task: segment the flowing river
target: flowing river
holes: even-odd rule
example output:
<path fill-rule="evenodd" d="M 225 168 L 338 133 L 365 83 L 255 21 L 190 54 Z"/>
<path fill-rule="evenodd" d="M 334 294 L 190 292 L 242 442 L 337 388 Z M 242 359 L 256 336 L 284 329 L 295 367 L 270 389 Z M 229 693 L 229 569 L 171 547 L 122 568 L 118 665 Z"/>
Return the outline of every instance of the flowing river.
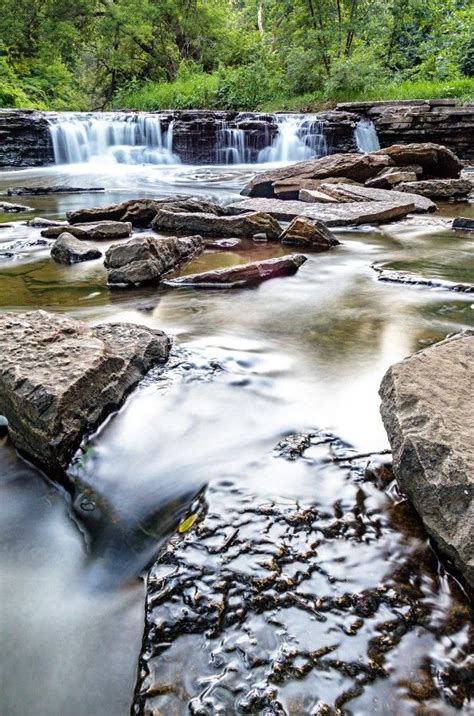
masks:
<path fill-rule="evenodd" d="M 336 473 L 314 445 L 303 460 L 290 461 L 273 458 L 273 448 L 289 433 L 327 431 L 358 454 L 389 447 L 379 414 L 378 386 L 385 371 L 395 361 L 473 323 L 473 297 L 439 289 L 379 282 L 372 263 L 437 280 L 474 283 L 474 242 L 471 235 L 453 234 L 446 219 L 459 214 L 474 216 L 473 206 L 450 204 L 437 213 L 383 226 L 335 231 L 342 245 L 329 253 L 312 254 L 295 276 L 269 281 L 254 289 L 216 291 L 156 288 L 109 292 L 101 260 L 66 267 L 52 262 L 39 230 L 26 227 L 23 216 L 0 218 L 10 226 L 0 228 L 0 310 L 37 308 L 66 313 L 87 322 L 131 321 L 163 329 L 175 340 L 170 366 L 161 373 L 153 372 L 90 442 L 90 455 L 72 468 L 100 496 L 104 509 L 91 511 L 88 496 L 60 489 L 18 457 L 5 436 L 0 444 L 1 630 L 2 642 L 1 713 L 10 716 L 124 716 L 130 711 L 144 622 L 144 570 L 176 527 L 200 489 L 226 479 L 262 501 L 317 503 L 322 509 L 359 510 L 365 525 L 379 526 L 357 542 L 336 542 L 325 557 L 329 572 L 337 579 L 342 568 L 347 591 L 374 588 L 389 576 L 392 584 L 402 579 L 397 569 L 411 561 L 416 565 L 417 600 L 427 612 L 425 622 L 407 631 L 391 649 L 386 671 L 344 706 L 348 714 L 438 714 L 467 712 L 469 642 L 466 600 L 456 581 L 443 571 L 417 521 L 392 486 L 385 491 L 349 473 Z M 192 167 L 183 165 L 143 166 L 86 164 L 2 172 L 0 193 L 13 186 L 104 186 L 106 192 L 17 198 L 34 208 L 34 215 L 61 219 L 69 209 L 110 204 L 130 198 L 168 194 L 205 195 L 224 202 L 236 197 L 257 167 L 249 165 Z M 331 670 L 292 680 L 282 695 L 287 714 L 317 713 L 315 702 L 334 704 L 345 677 Z M 287 252 L 281 245 L 244 242 L 235 249 L 207 250 L 185 272 L 227 266 Z M 343 636 L 345 653 L 365 647 L 391 616 L 387 609 L 355 636 Z M 181 679 L 180 656 L 188 648 L 184 642 L 164 668 L 170 680 Z M 231 489 L 221 500 L 220 509 L 232 513 L 236 499 Z M 294 609 L 293 637 L 303 643 L 306 635 Z M 160 713 L 179 713 L 171 705 Z"/>

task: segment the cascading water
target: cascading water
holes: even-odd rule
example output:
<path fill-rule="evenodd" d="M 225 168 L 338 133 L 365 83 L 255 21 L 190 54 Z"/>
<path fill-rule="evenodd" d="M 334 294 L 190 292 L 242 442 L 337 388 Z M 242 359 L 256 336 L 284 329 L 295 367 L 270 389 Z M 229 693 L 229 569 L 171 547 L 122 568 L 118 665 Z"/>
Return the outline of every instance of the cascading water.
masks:
<path fill-rule="evenodd" d="M 173 121 L 169 122 L 165 130 L 162 118 L 158 115 L 136 114 L 103 113 L 99 115 L 90 114 L 80 115 L 67 114 L 50 121 L 50 131 L 56 165 L 100 161 L 117 162 L 124 164 L 180 164 L 180 159 L 173 151 Z"/>
<path fill-rule="evenodd" d="M 272 162 L 294 162 L 324 156 L 328 153 L 327 141 L 324 132 L 324 124 L 314 116 L 302 115 L 282 115 L 277 117 L 278 132 L 271 146 L 262 149 L 258 156 L 259 163 Z"/>
<path fill-rule="evenodd" d="M 379 150 L 380 149 L 380 145 L 376 129 L 374 124 L 371 120 L 365 119 L 361 119 L 357 124 L 355 130 L 355 138 L 359 151 L 366 153 Z"/>

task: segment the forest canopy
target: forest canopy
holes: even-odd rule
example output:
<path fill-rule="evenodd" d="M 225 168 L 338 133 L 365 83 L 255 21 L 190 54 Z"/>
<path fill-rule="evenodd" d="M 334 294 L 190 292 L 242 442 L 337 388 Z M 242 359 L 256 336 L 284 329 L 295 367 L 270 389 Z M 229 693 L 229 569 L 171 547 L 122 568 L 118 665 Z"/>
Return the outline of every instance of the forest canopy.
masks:
<path fill-rule="evenodd" d="M 306 109 L 315 104 L 345 99 L 447 97 L 474 98 L 474 4 L 469 0 L 1 0 L 0 51 L 0 106 L 71 110 L 119 108 L 153 109 L 176 108 L 207 108 L 245 110 L 268 109 Z"/>

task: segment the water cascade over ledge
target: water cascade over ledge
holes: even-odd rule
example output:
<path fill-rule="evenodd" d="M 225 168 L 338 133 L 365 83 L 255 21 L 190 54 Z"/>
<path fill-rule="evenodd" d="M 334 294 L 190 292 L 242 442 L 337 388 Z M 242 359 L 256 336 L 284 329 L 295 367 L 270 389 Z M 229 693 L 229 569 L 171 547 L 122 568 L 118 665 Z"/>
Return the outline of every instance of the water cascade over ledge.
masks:
<path fill-rule="evenodd" d="M 225 165 L 285 162 L 295 162 L 324 156 L 335 151 L 369 151 L 369 142 L 379 144 L 373 124 L 368 132 L 354 122 L 347 122 L 343 130 L 343 148 L 334 126 L 334 121 L 325 114 L 287 114 L 267 115 L 255 113 L 211 112 L 169 112 L 156 113 L 126 112 L 86 113 L 58 113 L 48 117 L 48 125 L 55 164 L 116 163 L 131 165 L 218 164 Z"/>

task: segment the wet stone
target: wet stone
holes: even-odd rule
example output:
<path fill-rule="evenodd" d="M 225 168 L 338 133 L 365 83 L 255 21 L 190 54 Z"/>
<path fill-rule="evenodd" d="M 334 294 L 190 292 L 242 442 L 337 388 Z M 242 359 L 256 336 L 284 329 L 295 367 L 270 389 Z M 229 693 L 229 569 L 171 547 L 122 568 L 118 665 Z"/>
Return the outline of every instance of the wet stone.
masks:
<path fill-rule="evenodd" d="M 291 471 L 312 466 L 315 492 L 311 498 L 275 498 L 253 491 L 246 482 L 224 477 L 210 485 L 203 494 L 196 522 L 189 531 L 170 540 L 148 575 L 145 632 L 132 713 L 137 714 L 279 714 L 327 714 L 374 713 L 377 695 L 383 691 L 387 713 L 398 713 L 401 699 L 408 710 L 424 707 L 443 713 L 467 703 L 470 680 L 464 665 L 468 646 L 469 608 L 455 586 L 440 581 L 439 565 L 408 502 L 393 502 L 365 476 L 365 463 L 344 469 L 332 463 L 332 454 L 342 449 L 342 443 L 328 433 L 313 432 L 284 437 L 268 460 Z M 411 649 L 423 638 L 423 655 L 412 654 L 409 676 L 404 670 L 403 649 Z M 436 667 L 454 647 L 460 656 L 448 671 Z M 294 451 L 305 454 L 305 463 L 281 461 Z M 442 636 L 457 629 L 447 642 Z M 258 482 L 258 469 L 250 484 Z"/>

